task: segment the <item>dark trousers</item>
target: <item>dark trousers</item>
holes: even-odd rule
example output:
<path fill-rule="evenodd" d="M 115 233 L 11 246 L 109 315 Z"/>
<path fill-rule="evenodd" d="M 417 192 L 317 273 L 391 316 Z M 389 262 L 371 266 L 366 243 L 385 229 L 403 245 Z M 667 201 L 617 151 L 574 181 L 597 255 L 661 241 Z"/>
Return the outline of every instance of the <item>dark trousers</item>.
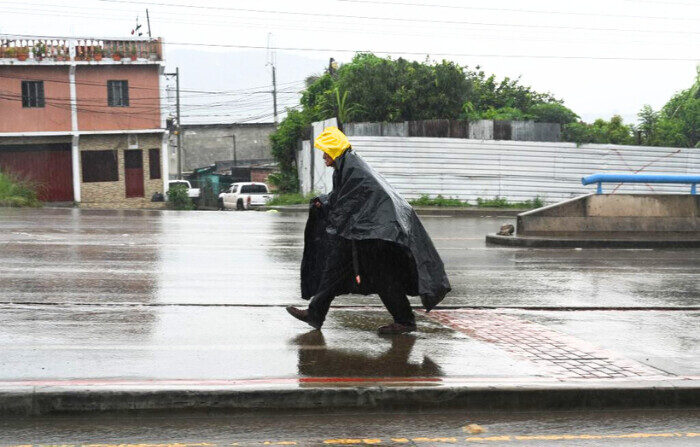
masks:
<path fill-rule="evenodd" d="M 406 295 L 400 287 L 397 287 L 393 285 L 378 293 L 382 302 L 391 315 L 396 323 L 407 325 L 415 325 L 415 317 L 408 299 Z M 331 293 L 321 293 L 316 295 L 311 299 L 308 309 L 313 319 L 322 323 L 324 321 L 335 295 Z"/>
<path fill-rule="evenodd" d="M 395 248 L 376 243 L 364 244 L 360 242 L 358 245 L 361 256 L 362 281 L 370 282 L 396 323 L 407 325 L 415 325 L 415 318 L 405 291 L 405 272 L 397 271 L 397 265 L 392 260 Z M 338 284 L 352 280 L 354 275 L 352 267 L 352 258 L 345 256 L 336 257 L 338 265 L 326 266 L 325 273 L 335 272 L 332 276 L 325 274 L 318 292 L 311 299 L 308 309 L 313 319 L 322 323 L 325 319 L 331 304 L 337 293 Z M 369 264 L 373 267 L 371 271 L 363 269 L 363 265 Z"/>

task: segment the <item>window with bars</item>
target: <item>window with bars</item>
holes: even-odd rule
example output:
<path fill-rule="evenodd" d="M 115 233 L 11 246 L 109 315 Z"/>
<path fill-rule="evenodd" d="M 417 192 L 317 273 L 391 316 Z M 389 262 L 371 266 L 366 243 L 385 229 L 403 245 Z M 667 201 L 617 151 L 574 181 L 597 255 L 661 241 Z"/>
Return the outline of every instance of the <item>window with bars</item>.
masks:
<path fill-rule="evenodd" d="M 43 81 L 21 81 L 22 95 L 22 106 L 26 108 L 41 108 L 45 107 L 44 86 Z"/>
<path fill-rule="evenodd" d="M 129 107 L 128 81 L 124 80 L 107 80 L 108 98 L 108 106 L 115 107 Z"/>

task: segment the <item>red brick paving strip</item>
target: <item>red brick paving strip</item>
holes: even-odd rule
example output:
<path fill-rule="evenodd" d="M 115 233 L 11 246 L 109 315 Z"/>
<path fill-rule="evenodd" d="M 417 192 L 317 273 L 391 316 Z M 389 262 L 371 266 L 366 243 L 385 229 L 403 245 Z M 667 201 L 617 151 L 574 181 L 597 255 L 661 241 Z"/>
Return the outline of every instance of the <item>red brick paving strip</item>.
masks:
<path fill-rule="evenodd" d="M 666 376 L 671 374 L 632 360 L 613 355 L 612 353 L 579 339 L 553 330 L 543 325 L 513 316 L 492 311 L 476 310 L 435 310 L 425 315 L 444 325 L 478 340 L 492 343 L 517 357 L 526 359 L 536 364 L 557 377 L 570 378 L 602 379 L 625 378 L 644 378 Z"/>

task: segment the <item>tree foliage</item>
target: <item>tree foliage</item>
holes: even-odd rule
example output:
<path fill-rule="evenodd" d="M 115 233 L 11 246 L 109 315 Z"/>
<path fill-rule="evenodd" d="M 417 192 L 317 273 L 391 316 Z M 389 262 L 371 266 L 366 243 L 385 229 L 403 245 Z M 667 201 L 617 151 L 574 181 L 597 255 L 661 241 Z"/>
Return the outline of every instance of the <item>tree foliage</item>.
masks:
<path fill-rule="evenodd" d="M 291 192 L 297 189 L 295 158 L 298 143 L 306 128 L 313 122 L 335 117 L 341 122 L 390 122 L 435 119 L 464 119 L 470 121 L 482 119 L 509 120 L 526 120 L 561 123 L 563 140 L 580 143 L 621 144 L 636 144 L 635 131 L 639 132 L 640 144 L 691 147 L 698 145 L 700 114 L 700 73 L 693 87 L 678 93 L 658 112 L 646 106 L 639 113 L 640 123 L 638 129 L 623 122 L 621 116 L 614 116 L 608 121 L 599 119 L 590 124 L 580 121 L 576 114 L 550 93 L 543 93 L 521 84 L 519 79 L 504 78 L 499 80 L 493 75 L 488 75 L 477 66 L 473 70 L 450 61 L 432 62 L 419 62 L 402 59 L 382 58 L 370 53 L 359 53 L 351 61 L 329 72 L 308 77 L 300 102 L 301 110 L 289 110 L 287 115 L 271 138 L 273 155 L 279 163 L 282 172 L 270 178 L 281 192 Z"/>
<path fill-rule="evenodd" d="M 675 94 L 660 110 L 656 111 L 649 105 L 644 105 L 637 115 L 639 121 L 637 126 L 624 125 L 619 116 L 613 117 L 610 122 L 598 119 L 592 124 L 578 122 L 564 125 L 562 134 L 564 140 L 580 143 L 638 144 L 648 146 L 687 147 L 700 147 L 700 68 L 692 87 Z M 638 133 L 638 139 L 634 136 Z"/>
<path fill-rule="evenodd" d="M 677 93 L 664 105 L 660 111 L 655 111 L 648 105 L 644 106 L 638 115 L 640 120 L 639 129 L 643 144 L 653 146 L 690 147 L 700 147 L 700 68 L 699 70 L 694 85 L 690 88 Z"/>
<path fill-rule="evenodd" d="M 350 63 L 342 65 L 336 70 L 307 78 L 300 102 L 301 111 L 290 111 L 271 138 L 273 155 L 280 164 L 282 174 L 272 177 L 277 187 L 284 191 L 290 190 L 296 177 L 294 161 L 298 141 L 304 129 L 312 122 L 335 117 L 341 122 L 390 122 L 435 119 L 533 119 L 539 121 L 553 119 L 557 122 L 571 122 L 578 117 L 549 93 L 540 93 L 520 84 L 520 80 L 507 78 L 499 81 L 492 75 L 488 76 L 477 67 L 474 71 L 450 61 L 432 62 L 419 62 L 402 59 L 382 58 L 370 53 L 356 54 Z"/>
<path fill-rule="evenodd" d="M 597 119 L 591 124 L 581 122 L 571 123 L 563 126 L 562 131 L 562 138 L 566 141 L 574 142 L 578 144 L 590 143 L 605 144 L 613 144 L 628 145 L 635 144 L 634 133 L 634 128 L 630 125 L 624 124 L 622 119 L 619 115 L 615 115 L 608 121 L 601 119 Z"/>

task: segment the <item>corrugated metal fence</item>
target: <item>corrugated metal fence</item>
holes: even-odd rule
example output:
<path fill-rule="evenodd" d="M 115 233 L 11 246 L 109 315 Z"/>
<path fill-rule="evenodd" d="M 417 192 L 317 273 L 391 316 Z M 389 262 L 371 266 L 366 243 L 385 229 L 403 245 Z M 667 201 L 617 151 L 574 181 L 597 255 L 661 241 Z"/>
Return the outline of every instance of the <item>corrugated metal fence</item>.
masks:
<path fill-rule="evenodd" d="M 444 138 L 366 137 L 355 136 L 350 138 L 353 148 L 393 185 L 405 197 L 411 199 L 427 194 L 433 197 L 439 194 L 473 202 L 478 198 L 504 197 L 513 201 L 529 200 L 537 196 L 550 203 L 595 191 L 595 186 L 581 186 L 581 177 L 598 172 L 637 173 L 696 174 L 700 172 L 700 150 L 694 149 L 608 145 L 583 145 L 579 147 L 571 143 L 554 143 L 511 141 L 492 141 Z M 604 192 L 671 193 L 688 193 L 691 186 L 679 185 L 610 184 L 604 186 Z"/>

